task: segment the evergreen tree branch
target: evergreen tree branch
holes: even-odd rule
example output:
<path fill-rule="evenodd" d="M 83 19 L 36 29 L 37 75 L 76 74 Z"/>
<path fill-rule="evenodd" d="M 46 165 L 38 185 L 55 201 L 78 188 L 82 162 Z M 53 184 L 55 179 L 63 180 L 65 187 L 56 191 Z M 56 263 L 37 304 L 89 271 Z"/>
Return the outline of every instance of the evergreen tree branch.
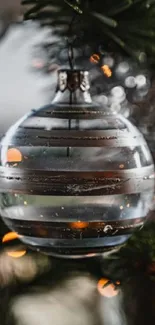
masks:
<path fill-rule="evenodd" d="M 53 33 L 60 37 L 67 37 L 67 30 L 68 22 L 75 11 L 81 18 L 81 22 L 76 26 L 76 35 L 84 34 L 81 38 L 81 44 L 89 45 L 93 48 L 95 43 L 104 43 L 105 52 L 110 51 L 117 46 L 119 51 L 135 58 L 139 61 L 139 53 L 145 50 L 146 53 L 151 59 L 154 52 L 155 36 L 155 0 L 106 0 L 102 1 L 96 0 L 39 0 L 23 0 L 23 5 L 28 5 L 28 10 L 25 14 L 25 19 L 31 19 L 40 21 L 41 26 L 53 26 Z M 76 43 L 77 48 L 80 43 Z M 149 38 L 149 43 L 148 45 L 147 38 Z M 138 44 L 137 42 L 137 38 L 139 38 Z M 98 40 L 96 37 L 98 34 Z"/>

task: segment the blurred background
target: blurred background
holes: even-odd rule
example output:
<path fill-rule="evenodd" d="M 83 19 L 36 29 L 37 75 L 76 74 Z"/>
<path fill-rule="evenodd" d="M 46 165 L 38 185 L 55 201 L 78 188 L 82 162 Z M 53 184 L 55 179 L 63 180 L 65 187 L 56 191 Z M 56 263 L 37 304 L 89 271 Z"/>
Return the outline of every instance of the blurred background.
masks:
<path fill-rule="evenodd" d="M 46 90 L 47 86 L 51 86 L 52 77 L 43 76 L 41 77 L 31 69 L 32 54 L 33 46 L 38 42 L 44 38 L 44 31 L 40 33 L 40 30 L 36 23 L 29 23 L 21 24 L 10 27 L 5 37 L 0 45 L 0 82 L 1 86 L 0 97 L 0 108 L 1 112 L 0 127 L 0 133 L 1 137 L 5 133 L 9 126 L 25 113 L 29 111 L 33 108 L 40 107 L 49 101 L 49 97 Z"/>

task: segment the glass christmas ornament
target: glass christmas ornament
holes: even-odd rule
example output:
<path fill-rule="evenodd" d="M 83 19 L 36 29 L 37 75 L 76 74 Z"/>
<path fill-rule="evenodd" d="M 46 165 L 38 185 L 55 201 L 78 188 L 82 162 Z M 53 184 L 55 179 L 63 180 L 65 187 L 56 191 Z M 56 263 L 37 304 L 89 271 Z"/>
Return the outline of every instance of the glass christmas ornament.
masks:
<path fill-rule="evenodd" d="M 154 168 L 151 155 L 144 139 L 140 132 L 127 120 L 122 116 L 110 111 L 107 107 L 93 103 L 91 99 L 88 72 L 79 70 L 59 70 L 58 75 L 58 84 L 55 98 L 51 104 L 37 110 L 33 110 L 10 128 L 1 143 L 0 185 L 1 191 L 1 214 L 4 221 L 10 229 L 18 233 L 22 242 L 33 248 L 48 254 L 64 257 L 84 257 L 110 250 L 124 243 L 131 235 L 133 231 L 142 227 L 148 214 L 153 195 L 154 183 Z"/>

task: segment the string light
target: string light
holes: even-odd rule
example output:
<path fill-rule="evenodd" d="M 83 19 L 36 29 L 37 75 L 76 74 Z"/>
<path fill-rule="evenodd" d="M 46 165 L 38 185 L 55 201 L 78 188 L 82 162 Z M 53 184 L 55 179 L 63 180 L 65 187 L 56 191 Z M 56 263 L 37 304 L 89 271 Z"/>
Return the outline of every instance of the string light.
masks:
<path fill-rule="evenodd" d="M 108 65 L 103 65 L 101 68 L 101 69 L 103 72 L 107 77 L 111 77 L 112 76 L 112 72 Z"/>
<path fill-rule="evenodd" d="M 99 62 L 100 58 L 101 57 L 97 54 L 93 54 L 90 58 L 90 62 L 92 63 L 96 63 L 97 64 Z"/>

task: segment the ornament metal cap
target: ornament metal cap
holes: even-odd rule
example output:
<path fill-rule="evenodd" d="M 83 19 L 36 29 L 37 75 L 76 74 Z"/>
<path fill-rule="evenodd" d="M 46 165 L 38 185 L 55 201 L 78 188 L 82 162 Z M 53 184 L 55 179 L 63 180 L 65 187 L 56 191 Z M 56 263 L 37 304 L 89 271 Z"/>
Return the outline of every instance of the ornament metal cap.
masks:
<path fill-rule="evenodd" d="M 57 92 L 58 90 L 62 92 L 63 92 L 67 89 L 72 92 L 77 91 L 75 90 L 79 89 L 84 92 L 84 91 L 88 91 L 90 89 L 89 78 L 89 72 L 84 70 L 76 70 L 64 69 L 60 69 L 62 70 L 58 70 L 58 81 Z"/>

